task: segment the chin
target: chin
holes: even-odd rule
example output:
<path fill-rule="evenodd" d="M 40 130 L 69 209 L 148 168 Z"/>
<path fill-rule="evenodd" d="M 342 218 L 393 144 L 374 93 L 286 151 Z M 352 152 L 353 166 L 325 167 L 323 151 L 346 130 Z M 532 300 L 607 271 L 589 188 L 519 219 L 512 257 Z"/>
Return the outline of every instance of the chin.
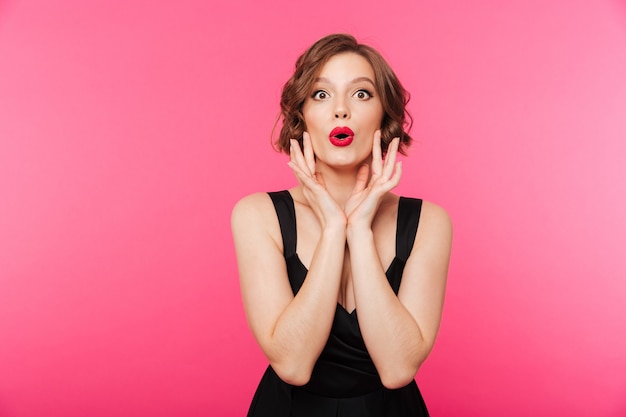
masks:
<path fill-rule="evenodd" d="M 327 165 L 331 167 L 347 169 L 352 168 L 356 169 L 364 163 L 369 160 L 366 158 L 333 158 L 328 161 Z"/>

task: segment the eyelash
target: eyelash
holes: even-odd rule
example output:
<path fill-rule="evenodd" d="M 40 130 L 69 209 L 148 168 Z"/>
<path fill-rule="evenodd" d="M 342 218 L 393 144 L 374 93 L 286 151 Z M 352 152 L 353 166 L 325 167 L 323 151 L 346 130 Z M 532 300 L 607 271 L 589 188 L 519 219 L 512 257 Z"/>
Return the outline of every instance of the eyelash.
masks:
<path fill-rule="evenodd" d="M 365 100 L 373 97 L 373 96 L 370 91 L 369 91 L 365 89 L 360 89 L 354 94 L 357 95 L 357 94 L 362 92 L 368 95 L 367 96 L 366 98 L 362 98 Z"/>
<path fill-rule="evenodd" d="M 319 98 L 318 95 L 324 93 L 327 97 L 328 95 L 327 91 L 322 90 L 315 90 L 311 96 L 311 97 L 316 100 L 323 100 L 323 98 Z M 361 89 L 356 91 L 354 95 L 356 95 L 360 93 L 364 93 L 368 96 L 364 98 L 360 98 L 360 99 L 365 100 L 372 98 L 373 96 L 371 92 L 365 89 Z"/>
<path fill-rule="evenodd" d="M 311 97 L 316 100 L 324 100 L 320 98 L 319 99 L 318 94 L 322 93 L 327 95 L 325 96 L 328 96 L 328 93 L 326 91 L 322 90 L 318 90 L 314 91 Z"/>

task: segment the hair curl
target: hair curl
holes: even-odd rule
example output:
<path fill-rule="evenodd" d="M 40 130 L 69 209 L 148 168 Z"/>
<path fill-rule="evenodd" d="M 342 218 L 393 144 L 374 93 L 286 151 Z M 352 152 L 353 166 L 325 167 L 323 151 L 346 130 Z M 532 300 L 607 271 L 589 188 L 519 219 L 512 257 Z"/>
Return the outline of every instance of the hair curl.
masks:
<path fill-rule="evenodd" d="M 381 126 L 381 144 L 383 153 L 385 153 L 391 140 L 396 137 L 400 138 L 399 153 L 406 154 L 405 149 L 412 143 L 412 137 L 406 132 L 410 130 L 412 123 L 412 118 L 406 108 L 410 95 L 404 88 L 391 68 L 379 52 L 370 46 L 358 43 L 353 36 L 346 34 L 333 34 L 320 39 L 301 55 L 296 62 L 294 73 L 283 87 L 280 104 L 281 110 L 278 122 L 282 118 L 282 127 L 278 138 L 275 143 L 275 147 L 278 151 L 289 153 L 289 139 L 297 139 L 302 146 L 302 136 L 306 126 L 302 110 L 304 102 L 309 96 L 315 80 L 324 65 L 331 57 L 343 53 L 355 53 L 366 59 L 373 68 L 377 93 L 380 98 L 384 114 Z"/>

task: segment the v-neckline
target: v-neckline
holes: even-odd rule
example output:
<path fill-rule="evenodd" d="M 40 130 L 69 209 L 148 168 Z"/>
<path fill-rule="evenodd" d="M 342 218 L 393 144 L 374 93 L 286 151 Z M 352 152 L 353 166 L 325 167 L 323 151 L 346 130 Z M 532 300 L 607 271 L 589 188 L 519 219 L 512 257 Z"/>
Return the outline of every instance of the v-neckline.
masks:
<path fill-rule="evenodd" d="M 349 316 L 352 317 L 355 315 L 356 311 L 356 307 L 349 312 L 348 311 L 343 305 L 338 302 L 337 303 L 338 309 L 342 310 L 344 312 Z M 396 254 L 387 268 L 385 272 L 385 276 L 389 279 L 389 272 L 398 259 L 397 254 Z M 306 272 L 308 275 L 308 268 L 304 265 L 297 252 L 294 255 L 298 262 Z M 305 278 L 306 280 L 306 275 Z"/>
<path fill-rule="evenodd" d="M 350 317 L 354 317 L 356 312 L 356 307 L 350 312 L 348 312 L 346 308 L 341 304 L 338 301 L 337 304 L 337 309 L 338 311 L 342 311 Z"/>
<path fill-rule="evenodd" d="M 295 200 L 289 190 L 287 193 L 292 202 L 293 206 L 294 227 L 296 228 L 296 236 L 294 244 L 294 250 L 297 248 L 297 229 L 295 204 Z M 391 262 L 385 271 L 385 275 L 389 281 L 389 272 L 394 264 L 399 260 L 398 255 L 397 240 L 396 242 L 395 253 L 393 258 Z M 354 317 L 356 312 L 356 307 L 350 312 L 341 304 L 337 301 L 340 310 L 342 310 L 351 317 Z M 297 252 L 295 250 L 293 255 L 294 255 L 298 262 L 306 272 L 308 275 L 308 268 L 304 265 Z M 402 197 L 399 197 L 398 206 L 396 211 L 396 215 L 399 216 L 400 205 Z M 397 229 L 398 225 L 398 218 L 396 218 L 396 240 L 398 231 Z M 305 277 L 306 280 L 306 274 Z"/>

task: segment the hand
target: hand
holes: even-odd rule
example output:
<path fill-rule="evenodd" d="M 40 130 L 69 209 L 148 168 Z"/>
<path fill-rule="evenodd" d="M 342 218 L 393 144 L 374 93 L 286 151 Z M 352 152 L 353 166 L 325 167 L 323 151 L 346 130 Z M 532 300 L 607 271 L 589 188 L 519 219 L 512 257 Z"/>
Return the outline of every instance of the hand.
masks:
<path fill-rule="evenodd" d="M 337 225 L 345 228 L 347 220 L 343 211 L 327 190 L 322 175 L 315 170 L 315 158 L 309 134 L 304 131 L 303 138 L 303 151 L 301 150 L 297 140 L 291 138 L 290 145 L 290 161 L 288 165 L 293 171 L 302 188 L 304 196 L 320 222 L 323 228 L 330 225 Z"/>
<path fill-rule="evenodd" d="M 384 161 L 382 157 L 381 140 L 381 131 L 377 130 L 374 135 L 370 178 L 370 167 L 366 164 L 360 167 L 357 176 L 357 180 L 353 192 L 344 209 L 345 213 L 348 218 L 348 225 L 370 227 L 384 195 L 398 185 L 401 175 L 401 162 L 396 162 L 399 144 L 399 138 L 394 138 L 390 144 Z"/>

